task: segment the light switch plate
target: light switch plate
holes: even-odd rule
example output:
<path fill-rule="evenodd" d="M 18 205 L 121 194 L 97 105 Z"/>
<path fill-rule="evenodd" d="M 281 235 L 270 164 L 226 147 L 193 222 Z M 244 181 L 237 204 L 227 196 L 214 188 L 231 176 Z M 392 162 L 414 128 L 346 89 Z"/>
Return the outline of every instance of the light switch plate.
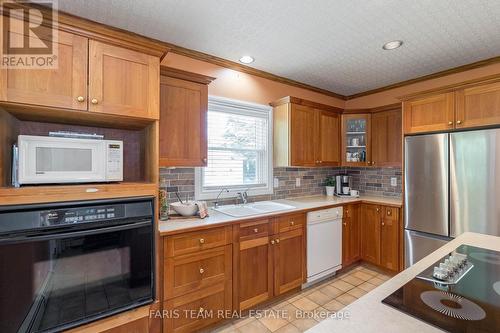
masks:
<path fill-rule="evenodd" d="M 278 188 L 279 186 L 279 179 L 276 177 L 274 177 L 273 184 L 274 188 Z"/>
<path fill-rule="evenodd" d="M 296 185 L 295 183 L 296 187 L 300 187 L 301 185 L 301 179 L 300 178 L 296 178 Z"/>
<path fill-rule="evenodd" d="M 397 185 L 397 178 L 395 177 L 391 177 L 391 181 L 390 182 L 391 186 L 396 187 Z"/>

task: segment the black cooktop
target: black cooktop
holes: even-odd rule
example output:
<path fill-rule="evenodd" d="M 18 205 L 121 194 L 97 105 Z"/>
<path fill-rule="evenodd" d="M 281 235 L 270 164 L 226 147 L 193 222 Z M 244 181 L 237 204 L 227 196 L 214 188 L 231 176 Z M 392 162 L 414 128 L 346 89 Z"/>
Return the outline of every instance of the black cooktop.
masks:
<path fill-rule="evenodd" d="M 410 315 L 449 332 L 500 332 L 500 252 L 475 247 L 463 245 L 454 250 L 458 253 L 466 254 L 469 262 L 473 267 L 455 284 L 437 283 L 416 277 L 405 285 L 386 298 L 382 302 Z M 432 271 L 432 267 L 422 272 L 423 273 Z M 438 262 L 432 266 L 439 266 Z"/>

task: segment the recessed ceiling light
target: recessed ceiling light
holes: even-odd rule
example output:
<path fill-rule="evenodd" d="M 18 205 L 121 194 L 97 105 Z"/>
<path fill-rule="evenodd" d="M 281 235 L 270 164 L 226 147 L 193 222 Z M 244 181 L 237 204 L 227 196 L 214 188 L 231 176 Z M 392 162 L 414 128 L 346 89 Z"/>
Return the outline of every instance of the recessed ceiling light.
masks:
<path fill-rule="evenodd" d="M 245 64 L 249 64 L 253 62 L 254 62 L 255 59 L 253 57 L 249 56 L 242 56 L 239 60 L 240 62 Z"/>
<path fill-rule="evenodd" d="M 394 40 L 396 41 L 391 41 L 384 44 L 382 48 L 385 50 L 392 50 L 398 48 L 403 45 L 403 41 L 399 40 Z"/>

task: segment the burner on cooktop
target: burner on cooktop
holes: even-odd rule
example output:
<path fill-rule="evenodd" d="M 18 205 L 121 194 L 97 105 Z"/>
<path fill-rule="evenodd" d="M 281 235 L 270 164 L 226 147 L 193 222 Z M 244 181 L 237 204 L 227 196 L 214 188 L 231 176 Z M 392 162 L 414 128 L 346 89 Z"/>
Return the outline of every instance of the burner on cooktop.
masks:
<path fill-rule="evenodd" d="M 460 296 L 448 292 L 436 291 L 426 291 L 421 293 L 420 298 L 424 303 L 433 309 L 445 315 L 455 318 L 465 320 L 481 320 L 485 318 L 486 314 L 484 310 L 476 304 L 469 300 Z"/>
<path fill-rule="evenodd" d="M 492 264 L 499 265 L 500 265 L 500 255 L 493 253 L 477 252 L 473 252 L 469 254 L 469 256 L 477 260 Z"/>
<path fill-rule="evenodd" d="M 500 281 L 498 281 L 494 283 L 493 286 L 494 291 L 499 295 L 500 295 Z"/>

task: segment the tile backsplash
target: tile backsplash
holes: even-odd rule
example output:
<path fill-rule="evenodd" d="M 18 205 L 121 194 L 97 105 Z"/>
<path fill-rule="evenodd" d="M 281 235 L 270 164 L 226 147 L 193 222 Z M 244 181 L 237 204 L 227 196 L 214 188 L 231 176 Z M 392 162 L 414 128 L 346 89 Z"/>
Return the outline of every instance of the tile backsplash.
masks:
<path fill-rule="evenodd" d="M 271 200 L 295 197 L 299 197 L 323 194 L 325 193 L 324 184 L 325 178 L 329 176 L 333 176 L 340 173 L 346 173 L 352 177 L 352 188 L 359 190 L 361 194 L 380 196 L 401 197 L 401 185 L 402 173 L 400 168 L 360 168 L 346 167 L 324 168 L 297 168 L 281 167 L 279 168 L 274 168 L 274 177 L 279 180 L 279 186 L 274 189 L 274 193 L 270 195 L 263 195 L 250 197 L 249 201 Z M 183 199 L 187 197 L 194 199 L 194 189 L 195 181 L 194 168 L 160 168 L 160 188 L 167 190 L 169 202 L 178 201 L 174 193 L 178 191 Z M 234 203 L 235 199 L 223 199 L 224 203 Z M 396 187 L 391 186 L 391 178 L 396 178 Z M 296 178 L 300 178 L 300 187 L 296 187 Z"/>

